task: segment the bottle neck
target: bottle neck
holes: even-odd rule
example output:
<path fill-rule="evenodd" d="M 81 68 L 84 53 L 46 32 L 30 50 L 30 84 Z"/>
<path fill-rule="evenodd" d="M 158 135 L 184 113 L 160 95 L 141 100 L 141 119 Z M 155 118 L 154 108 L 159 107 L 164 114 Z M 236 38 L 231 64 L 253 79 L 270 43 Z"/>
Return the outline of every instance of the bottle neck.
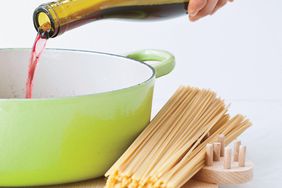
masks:
<path fill-rule="evenodd" d="M 42 38 L 49 38 L 57 36 L 59 34 L 60 26 L 59 20 L 56 14 L 56 13 L 52 7 L 53 2 L 49 4 L 43 4 L 41 5 L 34 11 L 33 18 L 34 25 L 36 29 Z"/>

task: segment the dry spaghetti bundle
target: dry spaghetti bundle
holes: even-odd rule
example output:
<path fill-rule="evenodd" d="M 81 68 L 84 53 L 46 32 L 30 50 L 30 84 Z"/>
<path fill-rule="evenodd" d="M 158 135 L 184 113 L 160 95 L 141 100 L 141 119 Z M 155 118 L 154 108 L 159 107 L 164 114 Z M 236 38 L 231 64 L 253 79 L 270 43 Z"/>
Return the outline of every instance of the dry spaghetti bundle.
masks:
<path fill-rule="evenodd" d="M 238 115 L 232 118 L 227 114 L 227 108 L 222 100 L 218 98 L 214 92 L 195 88 L 185 87 L 180 87 L 163 108 L 160 111 L 148 126 L 135 141 L 106 174 L 108 178 L 106 187 L 109 188 L 140 188 L 180 188 L 205 165 L 205 146 L 217 140 L 218 135 L 224 134 L 226 138 L 226 144 L 230 143 L 250 126 L 250 122 L 241 115 Z"/>

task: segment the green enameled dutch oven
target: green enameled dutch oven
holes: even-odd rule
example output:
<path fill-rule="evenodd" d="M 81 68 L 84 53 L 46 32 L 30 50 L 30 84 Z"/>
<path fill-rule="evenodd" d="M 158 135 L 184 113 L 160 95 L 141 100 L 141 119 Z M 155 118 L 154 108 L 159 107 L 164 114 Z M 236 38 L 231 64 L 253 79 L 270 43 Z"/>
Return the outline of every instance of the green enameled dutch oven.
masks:
<path fill-rule="evenodd" d="M 125 57 L 102 53 L 84 51 L 49 49 L 44 53 L 37 71 L 34 82 L 33 100 L 24 99 L 26 76 L 30 51 L 26 49 L 0 49 L 0 186 L 32 186 L 56 184 L 79 181 L 102 176 L 105 172 L 125 150 L 150 121 L 153 91 L 155 78 L 168 74 L 174 68 L 174 57 L 168 52 L 156 50 L 145 50 L 133 53 Z"/>

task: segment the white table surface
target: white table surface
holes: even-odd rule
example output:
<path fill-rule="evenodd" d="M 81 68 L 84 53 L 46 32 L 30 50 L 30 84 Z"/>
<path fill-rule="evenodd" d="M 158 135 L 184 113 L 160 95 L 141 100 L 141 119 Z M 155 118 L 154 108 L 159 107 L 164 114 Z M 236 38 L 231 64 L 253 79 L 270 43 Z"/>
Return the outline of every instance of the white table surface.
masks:
<path fill-rule="evenodd" d="M 256 100 L 252 101 L 251 100 L 247 101 L 236 101 L 232 102 L 234 111 L 238 111 L 248 115 L 253 123 L 253 127 L 246 132 L 242 137 L 243 142 L 247 144 L 249 150 L 247 155 L 255 164 L 255 176 L 254 180 L 250 183 L 241 187 L 252 187 L 256 188 L 271 187 L 281 187 L 281 177 L 282 167 L 281 163 L 282 155 L 281 148 L 282 150 L 281 134 L 282 118 L 281 120 L 282 105 L 282 101 L 276 100 L 266 100 L 268 101 L 260 100 Z"/>
<path fill-rule="evenodd" d="M 185 17 L 164 22 L 146 23 L 130 23 L 116 20 L 93 23 L 70 32 L 54 40 L 49 40 L 48 47 L 93 50 L 121 54 L 129 51 L 146 48 L 157 48 L 169 50 L 174 53 L 177 59 L 177 66 L 174 72 L 168 76 L 160 79 L 156 82 L 154 101 L 154 113 L 159 109 L 179 85 L 190 85 L 213 89 L 222 97 L 232 104 L 231 109 L 233 113 L 241 113 L 249 117 L 253 123 L 253 127 L 246 132 L 242 137 L 243 142 L 248 146 L 248 157 L 256 164 L 254 180 L 250 183 L 238 187 L 263 188 L 267 187 L 280 188 L 282 180 L 282 45 L 282 1 L 276 0 L 259 0 L 255 1 L 241 0 L 236 0 L 233 4 L 226 7 L 217 14 L 196 23 L 189 23 Z M 39 4 L 45 2 L 44 0 L 17 0 L 15 1 L 5 1 L 0 12 L 1 27 L 0 48 L 13 47 L 31 47 L 35 34 L 31 18 L 34 8 Z"/>

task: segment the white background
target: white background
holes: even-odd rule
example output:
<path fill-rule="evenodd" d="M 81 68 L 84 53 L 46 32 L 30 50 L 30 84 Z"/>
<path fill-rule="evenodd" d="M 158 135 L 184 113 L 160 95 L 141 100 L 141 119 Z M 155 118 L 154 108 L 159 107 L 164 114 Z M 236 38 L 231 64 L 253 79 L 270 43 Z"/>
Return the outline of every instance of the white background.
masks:
<path fill-rule="evenodd" d="M 177 66 L 174 72 L 168 76 L 157 80 L 154 102 L 154 113 L 158 110 L 179 85 L 190 85 L 214 89 L 223 98 L 232 103 L 231 110 L 236 113 L 240 112 L 248 116 L 253 121 L 253 126 L 242 138 L 244 143 L 249 146 L 248 157 L 254 161 L 256 165 L 254 182 L 239 187 L 263 188 L 268 187 L 281 187 L 282 177 L 282 127 L 282 5 L 282 1 L 276 0 L 235 0 L 235 2 L 227 6 L 215 15 L 191 24 L 185 16 L 180 18 L 163 22 L 126 22 L 118 20 L 102 21 L 90 24 L 65 34 L 54 40 L 49 40 L 48 48 L 66 48 L 90 50 L 121 54 L 140 49 L 152 48 L 169 50 L 177 57 Z M 31 47 L 36 34 L 32 22 L 32 14 L 35 7 L 45 1 L 39 0 L 25 0 L 5 1 L 1 0 L 0 19 L 1 23 L 0 38 L 0 48 L 15 47 Z"/>

